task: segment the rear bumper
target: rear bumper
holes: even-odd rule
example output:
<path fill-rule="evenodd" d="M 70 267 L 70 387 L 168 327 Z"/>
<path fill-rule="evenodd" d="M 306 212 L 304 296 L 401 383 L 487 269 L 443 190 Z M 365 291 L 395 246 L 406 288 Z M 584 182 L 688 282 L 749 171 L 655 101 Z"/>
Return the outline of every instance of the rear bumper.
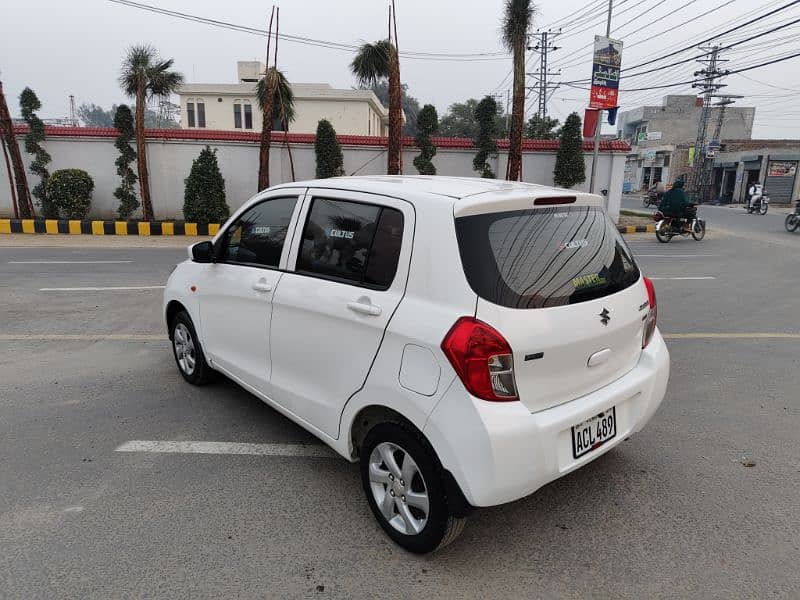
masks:
<path fill-rule="evenodd" d="M 669 354 L 661 334 L 657 332 L 636 367 L 620 379 L 592 393 L 559 406 L 532 414 L 520 402 L 500 403 L 487 402 L 471 397 L 457 379 L 431 414 L 423 431 L 437 452 L 444 467 L 452 473 L 468 502 L 475 506 L 489 506 L 509 502 L 530 494 L 546 484 L 588 463 L 642 429 L 655 413 L 665 394 L 669 373 Z M 617 435 L 596 450 L 577 459 L 572 456 L 571 427 L 611 407 L 616 407 Z"/>

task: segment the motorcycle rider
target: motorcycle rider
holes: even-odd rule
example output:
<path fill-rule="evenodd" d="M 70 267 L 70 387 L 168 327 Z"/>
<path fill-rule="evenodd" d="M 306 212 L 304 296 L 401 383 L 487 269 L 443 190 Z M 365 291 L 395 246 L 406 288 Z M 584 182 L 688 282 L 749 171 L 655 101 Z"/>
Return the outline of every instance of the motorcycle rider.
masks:
<path fill-rule="evenodd" d="M 670 190 L 665 193 L 659 206 L 658 210 L 668 217 L 676 219 L 685 219 L 690 217 L 689 213 L 693 205 L 689 200 L 684 190 L 684 181 L 681 179 L 677 179 Z"/>
<path fill-rule="evenodd" d="M 749 198 L 748 208 L 752 210 L 755 202 L 761 200 L 763 196 L 763 186 L 760 182 L 756 181 L 750 186 L 748 190 Z"/>

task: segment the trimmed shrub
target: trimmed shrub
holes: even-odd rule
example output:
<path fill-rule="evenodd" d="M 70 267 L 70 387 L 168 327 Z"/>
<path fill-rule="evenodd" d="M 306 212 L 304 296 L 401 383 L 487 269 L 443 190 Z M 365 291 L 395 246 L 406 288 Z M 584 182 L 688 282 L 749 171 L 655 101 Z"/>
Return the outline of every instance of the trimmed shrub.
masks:
<path fill-rule="evenodd" d="M 561 130 L 559 150 L 557 154 L 554 172 L 554 183 L 558 186 L 570 188 L 585 181 L 585 165 L 583 151 L 582 122 L 580 116 L 574 112 L 567 117 Z"/>
<path fill-rule="evenodd" d="M 47 184 L 47 196 L 62 217 L 69 219 L 85 219 L 89 212 L 94 183 L 90 175 L 85 171 L 78 169 L 63 169 L 51 172 Z"/>
<path fill-rule="evenodd" d="M 44 124 L 36 113 L 42 105 L 34 91 L 27 86 L 20 94 L 20 101 L 21 113 L 29 128 L 28 132 L 25 137 L 25 151 L 34 156 L 30 168 L 31 172 L 40 177 L 40 182 L 31 190 L 31 194 L 38 200 L 45 218 L 57 218 L 58 214 L 57 208 L 50 202 L 47 196 L 47 182 L 50 175 L 47 166 L 51 161 L 51 156 L 40 144 L 46 140 Z"/>
<path fill-rule="evenodd" d="M 114 161 L 120 180 L 120 185 L 116 188 L 114 195 L 119 201 L 118 212 L 120 219 L 127 220 L 140 205 L 136 195 L 135 186 L 138 179 L 130 165 L 136 160 L 137 154 L 130 144 L 135 140 L 134 117 L 129 107 L 125 105 L 120 105 L 114 115 L 113 125 L 119 133 L 114 145 L 120 151 L 120 156 Z"/>
<path fill-rule="evenodd" d="M 331 123 L 327 119 L 323 119 L 318 122 L 315 140 L 316 168 L 316 177 L 321 179 L 340 176 L 344 175 L 343 162 L 343 156 L 341 148 L 336 137 L 336 133 Z"/>
<path fill-rule="evenodd" d="M 183 214 L 186 221 L 202 224 L 215 223 L 222 223 L 228 218 L 230 211 L 226 201 L 225 188 L 225 182 L 220 172 L 216 154 L 217 150 L 206 146 L 194 161 L 188 178 L 185 179 L 185 188 Z"/>
<path fill-rule="evenodd" d="M 475 109 L 475 117 L 478 124 L 478 133 L 474 141 L 478 151 L 473 158 L 473 170 L 481 172 L 481 178 L 492 178 L 496 177 L 488 162 L 490 156 L 498 151 L 495 139 L 497 132 L 497 124 L 496 117 L 498 113 L 498 106 L 493 97 L 486 95 L 478 104 Z"/>
<path fill-rule="evenodd" d="M 435 134 L 439 126 L 437 111 L 433 105 L 427 104 L 417 113 L 417 133 L 415 137 L 415 145 L 420 148 L 420 154 L 413 159 L 413 163 L 418 172 L 422 175 L 436 175 L 436 169 L 432 162 L 432 158 L 436 155 L 437 149 L 430 137 Z"/>

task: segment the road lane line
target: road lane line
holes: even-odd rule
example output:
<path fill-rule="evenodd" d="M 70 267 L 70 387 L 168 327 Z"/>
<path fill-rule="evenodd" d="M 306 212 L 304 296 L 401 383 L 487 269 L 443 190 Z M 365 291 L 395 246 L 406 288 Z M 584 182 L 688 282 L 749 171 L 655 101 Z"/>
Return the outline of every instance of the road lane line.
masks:
<path fill-rule="evenodd" d="M 220 454 L 295 457 L 332 458 L 338 456 L 326 446 L 306 444 L 286 444 L 252 443 L 197 441 L 160 441 L 132 440 L 122 444 L 115 449 L 118 452 L 175 453 L 206 454 Z"/>
<path fill-rule="evenodd" d="M 720 332 L 721 333 L 707 332 L 693 332 L 691 333 L 667 333 L 661 335 L 666 339 L 673 339 L 677 340 L 684 339 L 800 339 L 800 333 L 783 333 L 779 332 L 769 333 L 764 332 L 746 333 Z"/>
<path fill-rule="evenodd" d="M 7 264 L 126 264 L 134 262 L 130 260 L 99 260 L 95 261 L 91 260 L 84 261 L 78 260 L 74 261 L 58 260 L 32 260 L 28 261 L 7 261 Z"/>
<path fill-rule="evenodd" d="M 161 285 L 157 286 L 129 286 L 107 287 L 77 287 L 43 288 L 38 289 L 41 292 L 72 292 L 95 291 L 125 291 L 148 290 L 156 290 L 165 289 L 165 285 Z"/>
<path fill-rule="evenodd" d="M 638 254 L 634 253 L 634 257 L 641 257 L 674 258 L 684 258 L 707 257 L 716 257 L 721 256 L 716 254 Z"/>
<path fill-rule="evenodd" d="M 713 280 L 717 278 L 710 276 L 699 276 L 697 277 L 650 277 L 649 279 L 656 281 L 657 280 L 686 280 L 690 281 L 695 280 Z"/>
<path fill-rule="evenodd" d="M 168 339 L 166 334 L 0 334 L 0 341 L 165 341 Z"/>

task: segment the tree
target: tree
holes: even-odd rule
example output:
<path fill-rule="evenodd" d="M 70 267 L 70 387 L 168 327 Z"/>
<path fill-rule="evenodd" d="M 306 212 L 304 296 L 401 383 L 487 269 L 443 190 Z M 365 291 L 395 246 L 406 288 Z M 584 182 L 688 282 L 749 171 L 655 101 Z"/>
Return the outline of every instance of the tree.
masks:
<path fill-rule="evenodd" d="M 415 136 L 417 133 L 417 117 L 420 110 L 420 105 L 418 100 L 414 97 L 408 94 L 408 84 L 401 84 L 401 100 L 402 110 L 405 116 L 405 123 L 403 126 L 403 135 L 408 136 Z M 389 90 L 387 81 L 381 80 L 372 85 L 370 89 L 374 92 L 382 104 L 388 107 L 389 103 Z"/>
<path fill-rule="evenodd" d="M 135 191 L 137 177 L 130 165 L 135 161 L 137 156 L 130 144 L 135 138 L 133 114 L 127 105 L 120 105 L 115 111 L 113 124 L 119 133 L 114 145 L 121 154 L 115 162 L 120 180 L 120 185 L 116 188 L 114 195 L 119 201 L 118 214 L 122 220 L 128 219 L 139 206 Z"/>
<path fill-rule="evenodd" d="M 80 120 L 88 127 L 108 128 L 113 127 L 114 119 L 115 106 L 109 111 L 104 110 L 102 107 L 92 103 L 82 103 L 77 110 L 77 114 Z"/>
<path fill-rule="evenodd" d="M 497 102 L 490 96 L 486 96 L 477 105 L 475 111 L 475 118 L 478 123 L 478 132 L 474 140 L 475 145 L 478 149 L 473 161 L 473 170 L 481 172 L 481 177 L 488 178 L 495 178 L 496 176 L 492 170 L 488 162 L 490 155 L 497 153 L 497 146 L 495 142 L 496 128 Z"/>
<path fill-rule="evenodd" d="M 545 116 L 543 120 L 538 114 L 534 114 L 529 120 L 526 125 L 525 132 L 525 138 L 552 140 L 557 139 L 560 133 L 559 127 L 560 123 L 558 119 L 555 119 Z"/>
<path fill-rule="evenodd" d="M 4 152 L 8 152 L 12 166 L 9 171 L 13 171 L 13 177 L 9 176 L 9 182 L 12 187 L 12 199 L 16 197 L 15 210 L 15 217 L 24 218 L 31 218 L 35 213 L 34 207 L 30 197 L 24 165 L 16 138 L 10 113 L 6 101 L 1 80 L 0 82 L 0 135 L 2 135 Z"/>
<path fill-rule="evenodd" d="M 273 66 L 266 69 L 265 74 L 257 83 L 256 94 L 259 106 L 262 112 L 262 127 L 260 144 L 258 192 L 269 187 L 269 152 L 271 144 L 271 136 L 275 121 L 280 123 L 284 130 L 288 131 L 288 124 L 294 120 L 294 95 L 288 80 L 282 72 Z"/>
<path fill-rule="evenodd" d="M 507 50 L 513 53 L 513 93 L 511 123 L 509 139 L 509 152 L 506 179 L 516 181 L 521 180 L 522 170 L 522 142 L 524 118 L 525 83 L 526 79 L 525 62 L 527 49 L 528 31 L 532 23 L 535 10 L 532 0 L 505 0 L 505 8 L 502 26 L 502 41 Z"/>
<path fill-rule="evenodd" d="M 168 96 L 176 91 L 183 84 L 183 77 L 180 73 L 170 70 L 173 64 L 173 59 L 161 59 L 156 49 L 148 45 L 134 45 L 129 48 L 122 64 L 119 82 L 124 93 L 130 97 L 135 98 L 135 125 L 137 161 L 140 194 L 144 220 L 150 221 L 154 218 L 149 186 L 147 163 L 145 131 L 145 106 L 147 101 L 154 96 Z"/>
<path fill-rule="evenodd" d="M 560 187 L 570 188 L 585 181 L 585 165 L 583 151 L 582 122 L 580 116 L 574 112 L 567 117 L 560 135 L 560 145 L 557 155 L 554 173 L 554 183 Z"/>
<path fill-rule="evenodd" d="M 47 184 L 49 173 L 47 166 L 51 161 L 51 155 L 40 145 L 46 138 L 44 124 L 35 112 L 41 108 L 41 103 L 32 88 L 27 87 L 20 93 L 20 101 L 21 113 L 29 128 L 25 138 L 25 151 L 33 156 L 33 160 L 30 166 L 30 171 L 39 177 L 40 181 L 31 191 L 32 196 L 38 200 L 41 207 L 43 216 L 50 219 L 58 217 L 58 212 L 55 206 L 47 199 Z"/>
<path fill-rule="evenodd" d="M 316 178 L 328 178 L 344 175 L 343 162 L 343 156 L 341 148 L 336 137 L 336 133 L 331 123 L 327 119 L 323 119 L 318 122 L 315 140 L 316 170 Z"/>
<path fill-rule="evenodd" d="M 468 99 L 465 103 L 452 103 L 447 112 L 441 118 L 439 124 L 439 135 L 445 137 L 475 138 L 478 134 L 479 126 L 474 114 L 479 102 L 477 99 Z M 498 104 L 494 127 L 498 137 L 506 137 L 506 118 L 502 106 Z"/>
<path fill-rule="evenodd" d="M 415 145 L 420 148 L 420 154 L 414 158 L 413 163 L 417 170 L 422 175 L 436 175 L 436 169 L 431 160 L 438 150 L 431 140 L 431 136 L 437 132 L 438 128 L 438 116 L 435 107 L 427 103 L 418 113 L 417 122 L 418 133 L 415 137 Z"/>
<path fill-rule="evenodd" d="M 189 176 L 185 180 L 185 188 L 183 214 L 186 221 L 202 224 L 215 223 L 222 223 L 228 218 L 230 211 L 226 202 L 225 187 L 225 182 L 220 172 L 215 149 L 206 146 L 193 162 Z"/>
<path fill-rule="evenodd" d="M 91 177 L 86 171 L 78 169 L 64 169 L 54 171 L 48 179 L 47 192 L 49 198 L 60 215 L 67 219 L 83 220 L 89 213 L 91 195 L 94 188 L 94 183 Z"/>
<path fill-rule="evenodd" d="M 400 174 L 402 170 L 402 154 L 401 150 L 402 136 L 402 94 L 400 76 L 399 58 L 395 46 L 388 38 L 371 44 L 366 42 L 359 49 L 350 66 L 351 72 L 356 76 L 360 85 L 370 87 L 382 80 L 388 79 L 389 104 L 389 128 L 387 162 L 387 173 L 391 175 Z"/>

